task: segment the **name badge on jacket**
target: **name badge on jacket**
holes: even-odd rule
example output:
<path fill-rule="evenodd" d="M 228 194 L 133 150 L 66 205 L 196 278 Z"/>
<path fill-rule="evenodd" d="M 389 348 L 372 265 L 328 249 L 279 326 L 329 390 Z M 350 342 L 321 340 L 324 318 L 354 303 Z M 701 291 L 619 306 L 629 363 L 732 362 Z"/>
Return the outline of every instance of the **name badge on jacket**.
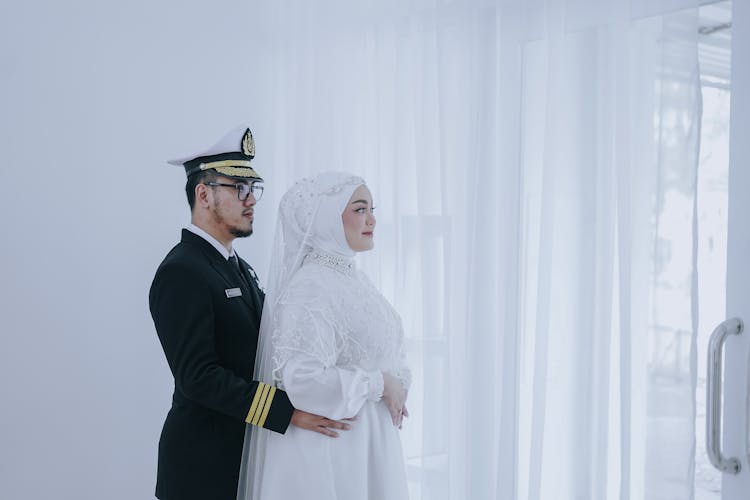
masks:
<path fill-rule="evenodd" d="M 240 288 L 232 288 L 228 289 L 225 289 L 225 293 L 227 298 L 230 298 L 242 296 L 242 292 Z"/>

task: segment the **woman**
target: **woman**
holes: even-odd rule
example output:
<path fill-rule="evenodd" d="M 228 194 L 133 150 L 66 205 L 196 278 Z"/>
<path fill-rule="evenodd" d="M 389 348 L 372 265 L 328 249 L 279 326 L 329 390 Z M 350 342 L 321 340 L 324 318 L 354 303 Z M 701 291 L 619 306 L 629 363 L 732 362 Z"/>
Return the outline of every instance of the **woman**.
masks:
<path fill-rule="evenodd" d="M 398 431 L 407 412 L 404 402 L 411 377 L 405 363 L 401 323 L 398 314 L 353 263 L 354 254 L 373 248 L 374 217 L 371 194 L 361 178 L 341 173 L 327 173 L 297 182 L 281 200 L 269 283 L 263 314 L 256 377 L 285 390 L 295 408 L 336 420 L 354 419 L 350 428 L 335 439 L 291 426 L 283 436 L 251 428 L 247 431 L 238 498 L 242 500 L 278 499 L 347 500 L 404 499 L 408 497 L 402 451 Z"/>

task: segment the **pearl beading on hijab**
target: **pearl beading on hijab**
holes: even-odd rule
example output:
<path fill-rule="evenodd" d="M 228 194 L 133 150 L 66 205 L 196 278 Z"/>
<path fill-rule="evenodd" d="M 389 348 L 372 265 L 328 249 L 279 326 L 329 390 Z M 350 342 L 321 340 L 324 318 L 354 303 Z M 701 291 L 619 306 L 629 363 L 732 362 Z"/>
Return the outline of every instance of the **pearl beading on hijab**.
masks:
<path fill-rule="evenodd" d="M 350 276 L 354 273 L 354 263 L 352 259 L 347 258 L 318 250 L 313 250 L 305 256 L 305 262 L 314 262 Z"/>

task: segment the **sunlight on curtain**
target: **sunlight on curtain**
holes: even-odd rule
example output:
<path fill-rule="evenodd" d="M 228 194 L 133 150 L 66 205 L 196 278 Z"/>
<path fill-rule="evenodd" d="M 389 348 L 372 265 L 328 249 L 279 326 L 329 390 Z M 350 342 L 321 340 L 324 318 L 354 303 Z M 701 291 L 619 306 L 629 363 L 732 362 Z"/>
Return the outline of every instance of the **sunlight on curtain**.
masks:
<path fill-rule="evenodd" d="M 377 247 L 361 263 L 403 315 L 415 381 L 408 402 L 412 416 L 402 432 L 412 499 L 686 499 L 692 494 L 696 316 L 693 309 L 694 209 L 701 88 L 697 68 L 697 10 L 688 1 L 516 1 L 308 2 L 286 1 L 257 5 L 254 25 L 274 46 L 272 71 L 264 75 L 274 89 L 262 127 L 273 132 L 267 197 L 273 204 L 295 177 L 322 170 L 350 170 L 365 176 L 373 191 L 378 216 Z"/>

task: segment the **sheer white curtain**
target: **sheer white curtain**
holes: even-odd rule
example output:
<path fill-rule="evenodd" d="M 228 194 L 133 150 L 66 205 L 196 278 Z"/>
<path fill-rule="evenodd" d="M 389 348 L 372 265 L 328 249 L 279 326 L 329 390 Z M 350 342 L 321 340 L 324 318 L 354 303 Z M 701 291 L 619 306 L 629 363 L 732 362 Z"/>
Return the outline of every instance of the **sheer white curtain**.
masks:
<path fill-rule="evenodd" d="M 254 99 L 262 147 L 269 193 L 263 203 L 272 206 L 295 177 L 330 168 L 363 174 L 372 188 L 378 210 L 377 249 L 362 262 L 404 316 L 415 380 L 409 402 L 412 417 L 403 432 L 411 491 L 414 499 L 682 499 L 691 498 L 694 406 L 693 214 L 700 110 L 697 51 L 697 0 L 410 1 L 308 1 L 254 2 L 251 30 L 271 48 L 257 74 L 274 92 Z"/>

